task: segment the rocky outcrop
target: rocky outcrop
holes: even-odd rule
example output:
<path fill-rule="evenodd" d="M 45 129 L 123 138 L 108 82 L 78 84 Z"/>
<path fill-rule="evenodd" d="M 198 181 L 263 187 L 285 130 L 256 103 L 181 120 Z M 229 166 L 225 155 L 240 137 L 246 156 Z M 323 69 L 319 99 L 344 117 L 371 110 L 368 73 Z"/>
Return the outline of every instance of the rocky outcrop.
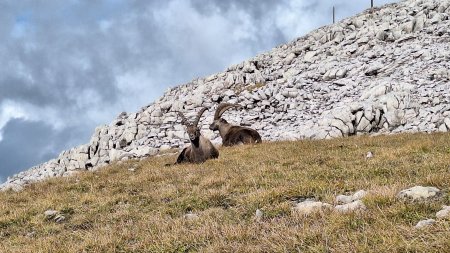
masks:
<path fill-rule="evenodd" d="M 450 70 L 450 0 L 408 0 L 385 6 L 316 30 L 305 36 L 229 68 L 222 72 L 169 89 L 161 98 L 135 113 L 121 113 L 110 125 L 98 126 L 89 143 L 61 153 L 57 158 L 11 177 L 0 188 L 19 190 L 27 184 L 57 176 L 67 176 L 82 170 L 95 170 L 114 161 L 151 156 L 168 149 L 184 147 L 188 141 L 175 111 L 194 112 L 204 106 L 211 108 L 205 115 L 206 120 L 202 121 L 203 134 L 219 144 L 220 136 L 206 128 L 211 122 L 215 108 L 219 102 L 240 103 L 245 109 L 241 111 L 229 111 L 225 116 L 230 123 L 257 128 L 264 141 L 331 138 L 362 134 L 450 131 Z"/>

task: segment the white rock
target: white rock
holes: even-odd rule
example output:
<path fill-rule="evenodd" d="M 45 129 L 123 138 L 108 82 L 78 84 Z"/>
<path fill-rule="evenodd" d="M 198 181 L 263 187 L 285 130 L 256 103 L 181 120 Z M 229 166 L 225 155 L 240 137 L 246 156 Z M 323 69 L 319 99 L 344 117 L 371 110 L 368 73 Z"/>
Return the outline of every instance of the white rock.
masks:
<path fill-rule="evenodd" d="M 255 213 L 255 217 L 256 221 L 259 221 L 257 222 L 261 221 L 261 220 L 263 216 L 263 212 L 259 209 L 257 209 Z"/>
<path fill-rule="evenodd" d="M 440 193 L 439 189 L 435 187 L 430 187 L 417 186 L 404 190 L 402 190 L 397 196 L 402 199 L 420 200 L 424 200 L 429 199 L 436 196 Z"/>
<path fill-rule="evenodd" d="M 306 53 L 304 57 L 304 61 L 307 62 L 311 62 L 314 57 L 315 55 L 316 57 L 317 52 L 313 51 L 310 51 Z"/>
<path fill-rule="evenodd" d="M 450 129 L 450 118 L 445 118 L 444 121 L 445 124 L 448 129 Z"/>
<path fill-rule="evenodd" d="M 60 223 L 66 220 L 66 217 L 65 216 L 61 214 L 57 214 L 54 219 L 54 220 L 56 223 Z"/>
<path fill-rule="evenodd" d="M 362 97 L 361 95 L 361 100 L 369 98 L 375 98 L 384 95 L 389 91 L 390 87 L 389 85 L 385 84 L 381 84 L 374 87 L 363 93 Z"/>
<path fill-rule="evenodd" d="M 371 65 L 365 72 L 365 75 L 370 76 L 372 76 L 377 75 L 382 68 L 382 65 L 380 64 L 373 64 L 375 65 Z"/>
<path fill-rule="evenodd" d="M 355 200 L 359 200 L 363 198 L 367 195 L 367 192 L 364 190 L 360 190 L 356 192 L 355 192 L 352 197 L 353 202 Z"/>
<path fill-rule="evenodd" d="M 342 195 L 338 195 L 335 200 L 337 202 L 335 203 L 342 204 L 351 203 L 352 201 L 352 196 Z"/>
<path fill-rule="evenodd" d="M 441 219 L 450 219 L 450 206 L 443 206 L 443 209 L 437 212 L 436 214 L 436 218 Z"/>
<path fill-rule="evenodd" d="M 58 211 L 49 209 L 50 210 L 46 210 L 44 213 L 44 216 L 48 219 L 52 219 L 54 217 L 58 214 L 60 213 Z"/>
<path fill-rule="evenodd" d="M 158 150 L 156 148 L 148 147 L 150 146 L 145 146 L 143 147 L 138 147 L 137 149 L 130 151 L 135 155 L 133 156 L 139 157 L 143 157 L 156 155 Z"/>
<path fill-rule="evenodd" d="M 420 228 L 424 228 L 432 225 L 435 224 L 436 221 L 433 219 L 429 219 L 425 220 L 422 220 L 418 222 L 415 226 L 415 228 L 420 229 Z"/>
<path fill-rule="evenodd" d="M 199 219 L 199 216 L 197 214 L 193 213 L 188 213 L 183 216 L 186 220 L 195 220 Z"/>
<path fill-rule="evenodd" d="M 361 200 L 357 200 L 355 201 L 347 204 L 339 205 L 335 206 L 335 210 L 342 213 L 354 212 L 358 211 L 362 211 L 366 210 L 366 206 L 364 204 Z"/>
<path fill-rule="evenodd" d="M 308 200 L 298 203 L 293 209 L 294 211 L 300 214 L 307 215 L 314 213 L 323 211 L 329 209 L 331 209 L 332 206 L 329 204 L 318 201 L 314 201 Z"/>
<path fill-rule="evenodd" d="M 439 128 L 439 131 L 442 132 L 447 132 L 448 130 L 445 124 L 441 124 Z"/>

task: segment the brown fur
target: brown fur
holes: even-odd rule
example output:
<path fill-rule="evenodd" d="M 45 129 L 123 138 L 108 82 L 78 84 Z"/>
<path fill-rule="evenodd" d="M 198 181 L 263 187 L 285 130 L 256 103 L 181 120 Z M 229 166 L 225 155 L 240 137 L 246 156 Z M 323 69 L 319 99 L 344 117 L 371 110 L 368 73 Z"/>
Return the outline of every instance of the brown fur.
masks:
<path fill-rule="evenodd" d="M 227 110 L 234 107 L 238 107 L 237 105 L 229 104 L 220 104 L 217 108 L 215 114 L 213 123 L 210 125 L 210 129 L 214 131 L 218 130 L 222 138 L 223 146 L 231 146 L 235 145 L 244 144 L 261 143 L 262 141 L 260 134 L 256 130 L 246 127 L 232 125 L 225 120 L 221 118 L 222 114 Z"/>
<path fill-rule="evenodd" d="M 197 126 L 202 114 L 207 108 L 203 108 L 198 114 L 196 119 L 193 124 L 188 123 L 187 119 L 185 118 L 183 114 L 179 112 L 179 115 L 182 119 L 182 123 L 186 126 L 186 130 L 189 136 L 191 146 L 184 148 L 177 158 L 176 164 L 183 163 L 200 163 L 204 162 L 209 159 L 214 159 L 219 157 L 219 152 L 212 143 L 208 139 L 201 135 L 200 130 Z"/>

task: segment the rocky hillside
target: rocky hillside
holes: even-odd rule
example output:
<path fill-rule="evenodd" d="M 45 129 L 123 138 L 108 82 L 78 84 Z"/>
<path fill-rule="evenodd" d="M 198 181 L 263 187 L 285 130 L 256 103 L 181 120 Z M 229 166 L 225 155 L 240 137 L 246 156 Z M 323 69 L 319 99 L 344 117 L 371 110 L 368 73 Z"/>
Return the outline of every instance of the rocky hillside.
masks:
<path fill-rule="evenodd" d="M 220 136 L 208 130 L 216 105 L 221 102 L 239 103 L 245 107 L 240 111 L 229 111 L 223 116 L 232 123 L 250 126 L 258 130 L 265 141 L 305 139 L 321 139 L 363 134 L 448 131 L 450 127 L 450 93 L 446 92 L 450 90 L 450 0 L 409 0 L 368 11 L 333 25 L 320 28 L 302 37 L 206 78 L 200 78 L 168 90 L 161 98 L 135 113 L 122 113 L 111 124 L 97 127 L 89 143 L 63 152 L 57 158 L 11 177 L 0 188 L 19 190 L 27 184 L 57 176 L 67 176 L 82 170 L 95 170 L 113 161 L 150 156 L 168 149 L 185 147 L 187 138 L 176 112 L 181 110 L 192 117 L 201 107 L 209 107 L 202 120 L 203 133 L 216 143 L 220 143 Z"/>

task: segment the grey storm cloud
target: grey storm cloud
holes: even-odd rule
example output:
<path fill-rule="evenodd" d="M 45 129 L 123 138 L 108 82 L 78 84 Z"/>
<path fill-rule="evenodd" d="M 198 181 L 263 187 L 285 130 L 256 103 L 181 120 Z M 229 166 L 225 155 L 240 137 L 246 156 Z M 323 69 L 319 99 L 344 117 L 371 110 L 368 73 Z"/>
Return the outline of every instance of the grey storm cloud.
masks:
<path fill-rule="evenodd" d="M 2 156 L 2 160 L 0 164 L 0 171 L 8 170 L 11 173 L 17 173 L 34 165 L 35 161 L 27 158 L 32 157 L 39 160 L 49 160 L 56 157 L 55 150 L 60 150 L 66 146 L 67 139 L 75 139 L 79 129 L 71 129 L 71 127 L 67 128 L 62 131 L 53 131 L 52 127 L 43 122 L 37 122 L 27 121 L 20 119 L 13 119 L 8 122 L 4 128 L 4 137 L 0 144 L 0 153 Z M 2 178 L 4 176 L 2 172 Z"/>
<path fill-rule="evenodd" d="M 368 7 L 370 1 L 354 0 L 276 0 L 159 0 L 149 1 L 127 0 L 70 0 L 66 1 L 52 0 L 5 0 L 0 2 L 0 135 L 0 180 L 11 174 L 54 157 L 64 149 L 87 142 L 97 125 L 108 123 L 122 111 L 135 111 L 156 99 L 169 87 L 187 82 L 194 78 L 211 74 L 304 34 L 313 29 L 331 22 L 331 5 L 337 5 L 338 19 L 355 14 Z M 378 6 L 395 0 L 375 0 Z"/>

